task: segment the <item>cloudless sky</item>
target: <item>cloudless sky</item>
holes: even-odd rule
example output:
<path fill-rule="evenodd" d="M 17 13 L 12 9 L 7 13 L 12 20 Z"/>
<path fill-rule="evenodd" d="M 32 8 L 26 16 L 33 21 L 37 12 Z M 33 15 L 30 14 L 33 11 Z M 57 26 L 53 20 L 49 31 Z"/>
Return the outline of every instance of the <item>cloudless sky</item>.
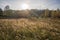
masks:
<path fill-rule="evenodd" d="M 51 9 L 55 9 L 59 8 L 60 10 L 60 0 L 0 0 L 0 9 L 1 7 L 3 10 L 6 5 L 10 5 L 10 8 L 16 10 L 20 10 L 21 9 L 21 5 L 24 4 L 28 4 L 29 5 L 29 9 L 47 9 L 45 8 Z"/>

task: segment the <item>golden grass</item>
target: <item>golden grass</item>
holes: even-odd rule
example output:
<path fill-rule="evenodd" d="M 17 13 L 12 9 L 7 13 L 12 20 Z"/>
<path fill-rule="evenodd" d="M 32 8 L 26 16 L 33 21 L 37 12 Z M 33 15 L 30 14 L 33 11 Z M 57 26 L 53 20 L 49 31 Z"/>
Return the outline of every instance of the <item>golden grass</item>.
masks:
<path fill-rule="evenodd" d="M 22 18 L 20 19 L 0 19 L 0 40 L 60 40 L 60 19 L 55 19 L 47 18 L 33 19 Z"/>

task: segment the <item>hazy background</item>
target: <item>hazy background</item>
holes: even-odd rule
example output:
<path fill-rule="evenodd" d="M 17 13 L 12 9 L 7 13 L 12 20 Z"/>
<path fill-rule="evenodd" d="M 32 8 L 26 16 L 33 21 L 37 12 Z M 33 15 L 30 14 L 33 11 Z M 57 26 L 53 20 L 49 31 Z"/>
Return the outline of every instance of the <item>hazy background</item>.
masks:
<path fill-rule="evenodd" d="M 29 5 L 29 9 L 47 9 L 45 8 L 51 9 L 55 9 L 59 8 L 60 10 L 60 0 L 0 0 L 0 8 L 4 9 L 3 8 L 7 5 L 10 5 L 10 8 L 16 10 L 21 10 L 22 9 L 21 6 L 23 3 L 27 3 Z"/>

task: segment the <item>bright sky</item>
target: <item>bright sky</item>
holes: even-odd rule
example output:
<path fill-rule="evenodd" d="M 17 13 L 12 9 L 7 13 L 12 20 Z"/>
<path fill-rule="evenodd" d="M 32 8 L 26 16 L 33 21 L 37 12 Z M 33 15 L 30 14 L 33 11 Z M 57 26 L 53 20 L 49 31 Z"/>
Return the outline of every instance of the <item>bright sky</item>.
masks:
<path fill-rule="evenodd" d="M 55 9 L 59 8 L 60 10 L 60 0 L 0 0 L 0 8 L 4 8 L 6 5 L 10 5 L 11 10 L 12 9 L 19 10 L 26 8 L 24 9 L 47 9 L 45 8 L 51 9 Z"/>

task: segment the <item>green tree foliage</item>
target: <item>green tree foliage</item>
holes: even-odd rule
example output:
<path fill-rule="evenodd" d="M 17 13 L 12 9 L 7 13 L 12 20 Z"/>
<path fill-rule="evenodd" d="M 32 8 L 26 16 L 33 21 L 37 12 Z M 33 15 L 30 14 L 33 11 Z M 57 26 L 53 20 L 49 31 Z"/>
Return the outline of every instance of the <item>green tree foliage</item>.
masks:
<path fill-rule="evenodd" d="M 13 16 L 12 15 L 12 10 L 11 10 L 9 5 L 5 6 L 4 10 L 4 14 L 9 17 Z"/>
<path fill-rule="evenodd" d="M 9 17 L 14 18 L 28 18 L 37 17 L 35 18 L 43 17 L 47 17 L 45 18 L 49 17 L 56 18 L 56 17 L 60 17 L 60 10 L 59 9 L 55 10 L 48 10 L 50 9 L 40 10 L 35 9 L 27 10 L 11 10 L 9 5 L 5 6 L 4 10 L 4 14 L 1 8 L 0 9 L 0 17 L 2 15 L 6 15 L 3 17 L 7 16 L 5 17 L 11 18 Z"/>
<path fill-rule="evenodd" d="M 45 17 L 48 17 L 49 15 L 49 9 L 46 9 L 45 12 Z"/>
<path fill-rule="evenodd" d="M 57 11 L 57 17 L 60 17 L 60 10 L 58 8 Z"/>
<path fill-rule="evenodd" d="M 60 17 L 60 10 L 58 9 L 56 10 L 52 10 L 52 11 L 51 14 L 52 12 L 51 16 L 54 18 Z"/>
<path fill-rule="evenodd" d="M 0 9 L 0 16 L 4 15 L 3 14 L 3 12 L 1 8 Z"/>
<path fill-rule="evenodd" d="M 56 11 L 52 11 L 51 13 L 53 14 L 51 14 L 52 18 L 55 17 L 56 17 Z"/>

